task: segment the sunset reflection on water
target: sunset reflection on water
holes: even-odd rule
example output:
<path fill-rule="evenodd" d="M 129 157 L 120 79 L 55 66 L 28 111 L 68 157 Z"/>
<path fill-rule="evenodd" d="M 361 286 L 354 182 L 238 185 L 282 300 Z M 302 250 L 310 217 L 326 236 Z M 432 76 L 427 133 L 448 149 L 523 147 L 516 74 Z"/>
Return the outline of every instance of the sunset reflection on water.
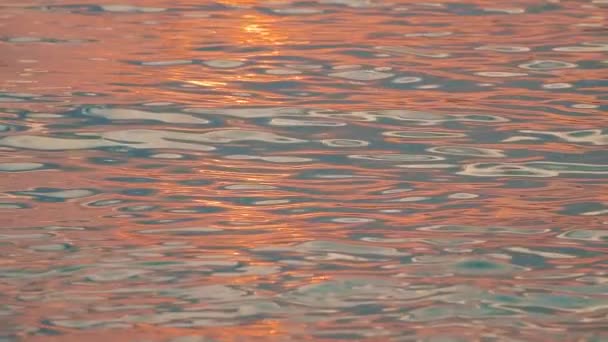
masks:
<path fill-rule="evenodd" d="M 192 1 L 144 0 L 114 3 L 31 0 L 0 3 L 0 245 L 0 341 L 151 341 L 184 342 L 217 341 L 604 341 L 607 322 L 608 159 L 606 1 L 520 1 L 498 4 L 494 1 L 420 3 L 409 1 L 337 0 L 306 1 Z"/>

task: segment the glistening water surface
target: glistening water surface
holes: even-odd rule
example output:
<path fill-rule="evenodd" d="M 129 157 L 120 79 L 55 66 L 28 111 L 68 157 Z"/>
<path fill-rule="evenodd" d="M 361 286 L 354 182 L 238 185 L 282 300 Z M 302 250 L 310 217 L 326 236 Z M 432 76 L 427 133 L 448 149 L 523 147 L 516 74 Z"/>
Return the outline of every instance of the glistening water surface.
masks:
<path fill-rule="evenodd" d="M 27 0 L 1 0 L 0 9 L 0 341 L 108 341 L 165 342 L 240 341 L 608 341 L 608 53 L 607 0 L 442 1 L 429 3 L 398 0 L 312 0 L 308 1 L 198 0 Z"/>

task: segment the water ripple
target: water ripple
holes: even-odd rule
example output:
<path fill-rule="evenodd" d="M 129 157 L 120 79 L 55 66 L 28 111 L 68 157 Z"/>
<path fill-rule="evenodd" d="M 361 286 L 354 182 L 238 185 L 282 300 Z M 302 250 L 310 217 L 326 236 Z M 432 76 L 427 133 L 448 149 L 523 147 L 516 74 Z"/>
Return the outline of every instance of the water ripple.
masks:
<path fill-rule="evenodd" d="M 57 1 L 5 1 L 0 4 L 2 61 L 0 65 L 0 255 L 0 341 L 41 340 L 82 341 L 107 339 L 164 342 L 365 340 L 369 341 L 607 341 L 608 241 L 606 78 L 605 0 L 492 2 L 479 0 L 434 3 L 378 0 L 240 1 L 141 0 L 128 2 Z"/>

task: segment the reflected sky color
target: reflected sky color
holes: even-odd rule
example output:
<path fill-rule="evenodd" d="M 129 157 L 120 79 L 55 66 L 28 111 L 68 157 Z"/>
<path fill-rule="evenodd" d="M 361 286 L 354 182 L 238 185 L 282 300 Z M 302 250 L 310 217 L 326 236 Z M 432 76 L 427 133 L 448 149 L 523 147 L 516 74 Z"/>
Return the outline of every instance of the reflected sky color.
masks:
<path fill-rule="evenodd" d="M 0 341 L 149 341 L 176 342 L 231 341 L 602 341 L 607 339 L 608 159 L 606 1 L 445 1 L 433 3 L 377 0 L 245 1 L 132 0 L 128 2 L 11 0 L 0 3 L 0 289 Z"/>

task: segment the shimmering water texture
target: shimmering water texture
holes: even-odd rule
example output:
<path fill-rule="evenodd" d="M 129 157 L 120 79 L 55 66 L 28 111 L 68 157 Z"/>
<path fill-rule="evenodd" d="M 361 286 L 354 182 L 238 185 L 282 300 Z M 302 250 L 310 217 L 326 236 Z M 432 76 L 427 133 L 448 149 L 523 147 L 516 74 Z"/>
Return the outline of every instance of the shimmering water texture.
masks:
<path fill-rule="evenodd" d="M 270 1 L 115 0 L 2 0 L 0 12 L 0 341 L 111 341 L 158 342 L 261 341 L 608 341 L 608 61 L 607 0 L 446 1 L 429 3 L 409 1 L 353 0 Z"/>

